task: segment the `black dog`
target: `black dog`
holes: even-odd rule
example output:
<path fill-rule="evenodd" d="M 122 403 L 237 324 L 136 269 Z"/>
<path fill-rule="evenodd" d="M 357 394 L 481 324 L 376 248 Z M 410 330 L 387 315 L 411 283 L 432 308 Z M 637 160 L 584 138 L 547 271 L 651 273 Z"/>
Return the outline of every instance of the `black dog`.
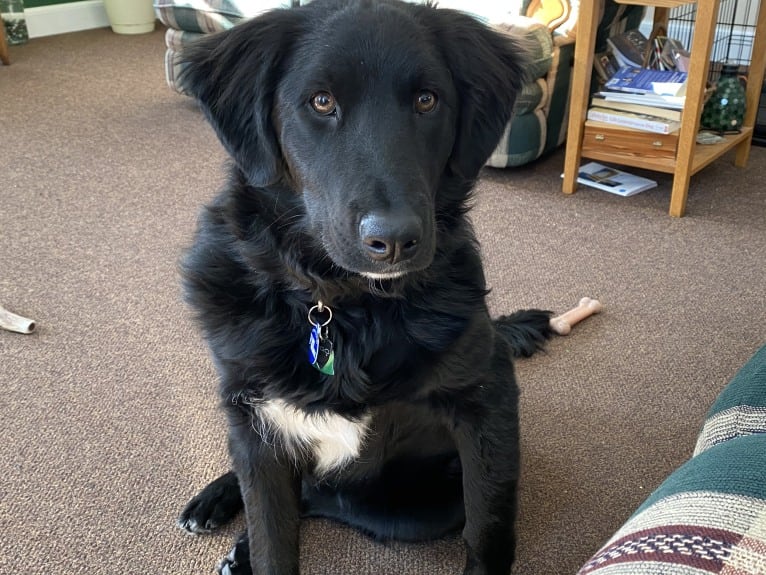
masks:
<path fill-rule="evenodd" d="M 207 486 L 183 511 L 178 523 L 192 533 L 210 530 L 230 519 L 244 506 L 248 530 L 219 568 L 223 573 L 299 574 L 299 520 L 307 515 L 338 519 L 380 539 L 424 540 L 462 528 L 468 550 L 465 574 L 508 574 L 515 553 L 514 525 L 519 461 L 517 399 L 511 356 L 532 354 L 549 335 L 549 312 L 529 310 L 491 321 L 485 302 L 487 292 L 477 242 L 466 214 L 471 188 L 506 125 L 523 75 L 524 55 L 516 43 L 459 12 L 389 0 L 318 0 L 300 8 L 272 11 L 185 51 L 184 87 L 197 98 L 233 160 L 229 184 L 203 214 L 195 242 L 184 263 L 186 295 L 198 315 L 220 376 L 220 391 L 228 420 L 232 471 Z"/>

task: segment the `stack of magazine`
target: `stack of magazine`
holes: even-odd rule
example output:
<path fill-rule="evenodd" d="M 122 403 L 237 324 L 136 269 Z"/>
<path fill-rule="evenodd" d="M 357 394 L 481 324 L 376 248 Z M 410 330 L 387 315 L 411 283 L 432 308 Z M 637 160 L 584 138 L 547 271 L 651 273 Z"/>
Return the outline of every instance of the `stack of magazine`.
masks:
<path fill-rule="evenodd" d="M 657 186 L 656 181 L 626 172 L 594 162 L 591 162 L 580 167 L 577 179 L 578 183 L 625 197 L 631 196 Z"/>

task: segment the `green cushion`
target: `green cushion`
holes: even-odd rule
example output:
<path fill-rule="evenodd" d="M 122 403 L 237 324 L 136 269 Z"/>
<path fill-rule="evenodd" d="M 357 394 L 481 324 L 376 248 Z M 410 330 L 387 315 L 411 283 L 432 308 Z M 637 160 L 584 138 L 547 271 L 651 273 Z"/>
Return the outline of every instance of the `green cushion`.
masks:
<path fill-rule="evenodd" d="M 527 83 L 523 85 L 515 100 L 513 112 L 515 115 L 519 115 L 531 112 L 541 107 L 544 102 L 546 88 L 545 83 L 541 80 L 533 82 Z"/>
<path fill-rule="evenodd" d="M 498 145 L 487 162 L 488 166 L 500 168 L 524 165 L 540 156 L 545 132 L 546 120 L 544 113 L 539 109 L 532 112 L 515 115 L 512 120 L 506 127 L 505 131 Z"/>

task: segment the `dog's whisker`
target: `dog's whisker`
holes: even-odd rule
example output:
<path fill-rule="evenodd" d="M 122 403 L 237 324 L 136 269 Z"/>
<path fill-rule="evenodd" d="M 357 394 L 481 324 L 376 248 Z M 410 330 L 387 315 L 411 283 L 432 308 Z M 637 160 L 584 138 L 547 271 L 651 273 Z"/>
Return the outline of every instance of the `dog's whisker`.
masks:
<path fill-rule="evenodd" d="M 383 297 L 386 295 L 383 286 L 382 281 L 377 279 L 372 278 L 368 278 L 368 288 L 371 294 L 379 297 Z"/>
<path fill-rule="evenodd" d="M 279 229 L 282 229 L 292 222 L 296 221 L 302 217 L 301 206 L 293 206 L 275 218 L 269 225 L 264 228 L 264 232 L 279 224 Z"/>

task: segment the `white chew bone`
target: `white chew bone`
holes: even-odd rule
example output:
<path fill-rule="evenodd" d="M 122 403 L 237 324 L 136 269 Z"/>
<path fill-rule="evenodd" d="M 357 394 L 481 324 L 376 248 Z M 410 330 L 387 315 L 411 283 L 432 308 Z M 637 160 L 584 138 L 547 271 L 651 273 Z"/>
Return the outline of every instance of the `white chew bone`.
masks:
<path fill-rule="evenodd" d="M 558 335 L 567 335 L 571 330 L 573 326 L 588 317 L 601 311 L 603 307 L 601 303 L 597 300 L 585 297 L 580 300 L 578 306 L 550 320 L 550 326 Z"/>
<path fill-rule="evenodd" d="M 24 334 L 30 334 L 35 330 L 36 326 L 34 321 L 15 314 L 0 306 L 0 328 Z"/>

